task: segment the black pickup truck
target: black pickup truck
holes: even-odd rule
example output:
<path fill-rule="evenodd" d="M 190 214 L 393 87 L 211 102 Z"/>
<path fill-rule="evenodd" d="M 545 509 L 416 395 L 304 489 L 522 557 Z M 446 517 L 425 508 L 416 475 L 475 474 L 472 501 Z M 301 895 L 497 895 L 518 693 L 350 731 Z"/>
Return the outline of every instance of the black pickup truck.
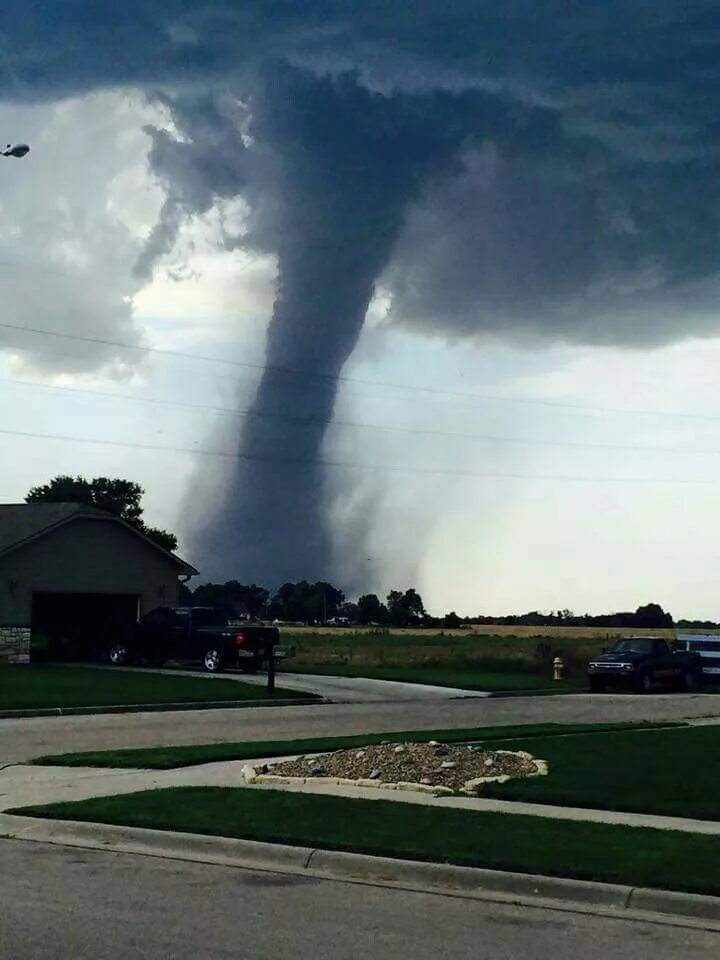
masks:
<path fill-rule="evenodd" d="M 257 625 L 231 626 L 225 612 L 211 607 L 159 607 L 144 615 L 124 638 L 115 640 L 109 647 L 108 656 L 111 663 L 120 666 L 141 660 L 156 667 L 168 660 L 200 661 L 207 672 L 221 672 L 225 667 L 238 667 L 248 673 L 255 672 L 275 651 L 279 636 L 277 628 Z"/>
<path fill-rule="evenodd" d="M 660 681 L 690 691 L 698 691 L 702 684 L 702 663 L 699 655 L 685 651 L 671 651 L 666 641 L 660 638 L 638 636 L 618 640 L 612 648 L 591 660 L 587 666 L 591 692 L 603 692 L 607 686 L 630 686 L 643 693 L 650 693 Z"/>

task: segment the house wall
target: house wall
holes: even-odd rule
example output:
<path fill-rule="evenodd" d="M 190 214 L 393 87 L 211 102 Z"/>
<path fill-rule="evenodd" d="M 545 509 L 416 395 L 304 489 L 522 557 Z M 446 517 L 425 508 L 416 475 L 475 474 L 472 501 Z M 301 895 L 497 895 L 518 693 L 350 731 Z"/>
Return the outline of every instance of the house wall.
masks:
<path fill-rule="evenodd" d="M 138 595 L 141 614 L 157 606 L 177 604 L 179 583 L 175 565 L 141 538 L 113 520 L 79 517 L 0 559 L 0 662 L 25 662 L 29 657 L 33 591 Z"/>

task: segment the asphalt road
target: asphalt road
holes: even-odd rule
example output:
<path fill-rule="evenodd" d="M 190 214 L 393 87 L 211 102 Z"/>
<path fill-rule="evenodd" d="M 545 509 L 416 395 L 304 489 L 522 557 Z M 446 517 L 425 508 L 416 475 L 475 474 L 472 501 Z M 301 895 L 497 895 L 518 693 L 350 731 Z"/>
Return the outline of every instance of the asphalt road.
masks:
<path fill-rule="evenodd" d="M 720 696 L 712 694 L 683 695 L 580 694 L 574 695 L 377 703 L 321 704 L 299 707 L 228 709 L 20 719 L 0 719 L 0 765 L 28 760 L 42 754 L 82 750 L 247 740 L 288 739 L 302 737 L 524 723 L 553 722 L 609 722 L 651 720 L 655 721 L 705 717 L 720 718 Z"/>
<path fill-rule="evenodd" d="M 0 952 L 4 960 L 140 960 L 144 958 L 282 960 L 312 957 L 316 960 L 354 960 L 367 955 L 379 960 L 452 958 L 458 960 L 574 960 L 709 960 L 718 956 L 720 933 L 481 902 L 475 900 L 279 874 L 5 840 L 0 840 Z"/>

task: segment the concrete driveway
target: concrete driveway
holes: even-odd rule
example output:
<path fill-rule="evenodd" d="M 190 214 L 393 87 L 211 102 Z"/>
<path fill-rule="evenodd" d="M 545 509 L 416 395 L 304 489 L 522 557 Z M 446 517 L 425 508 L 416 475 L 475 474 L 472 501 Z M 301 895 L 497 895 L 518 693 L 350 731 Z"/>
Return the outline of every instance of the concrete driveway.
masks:
<path fill-rule="evenodd" d="M 313 694 L 336 703 L 386 703 L 408 701 L 445 701 L 460 698 L 483 698 L 491 695 L 487 692 L 468 690 L 460 688 L 362 678 L 355 678 L 294 673 L 278 671 L 276 675 L 276 686 L 288 690 Z M 208 680 L 219 679 L 232 680 L 264 687 L 267 682 L 267 673 L 249 674 L 236 670 L 227 670 L 219 674 L 209 674 L 202 670 L 184 667 L 180 663 L 161 668 L 125 667 L 124 670 L 199 677 Z M 111 671 L 117 669 L 113 666 L 92 664 L 93 668 Z"/>
<path fill-rule="evenodd" d="M 315 694 L 336 703 L 398 702 L 407 701 L 444 701 L 460 698 L 481 698 L 489 696 L 487 692 L 475 691 L 458 688 L 362 678 L 356 678 L 294 673 L 278 673 L 276 680 L 277 685 L 290 690 L 304 691 Z M 264 686 L 268 680 L 265 674 L 250 675 L 226 673 L 222 676 L 236 678 L 246 682 Z"/>

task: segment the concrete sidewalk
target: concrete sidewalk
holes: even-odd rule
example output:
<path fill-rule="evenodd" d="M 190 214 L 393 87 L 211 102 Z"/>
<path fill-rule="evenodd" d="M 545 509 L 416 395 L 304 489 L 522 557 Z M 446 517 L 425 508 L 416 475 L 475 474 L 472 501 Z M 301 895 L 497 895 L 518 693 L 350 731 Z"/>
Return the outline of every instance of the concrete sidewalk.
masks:
<path fill-rule="evenodd" d="M 211 763 L 163 771 L 17 765 L 10 765 L 0 770 L 0 813 L 17 807 L 78 800 L 180 786 L 221 786 L 256 790 L 279 789 L 291 792 L 367 800 L 381 800 L 430 806 L 531 816 L 561 820 L 612 824 L 720 836 L 720 822 L 645 814 L 459 796 L 434 796 L 430 794 L 389 788 L 351 787 L 318 780 L 286 784 L 248 785 L 242 773 L 244 766 L 278 762 L 281 757 Z"/>

